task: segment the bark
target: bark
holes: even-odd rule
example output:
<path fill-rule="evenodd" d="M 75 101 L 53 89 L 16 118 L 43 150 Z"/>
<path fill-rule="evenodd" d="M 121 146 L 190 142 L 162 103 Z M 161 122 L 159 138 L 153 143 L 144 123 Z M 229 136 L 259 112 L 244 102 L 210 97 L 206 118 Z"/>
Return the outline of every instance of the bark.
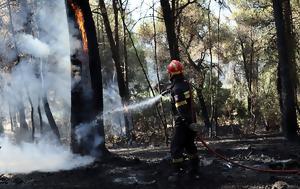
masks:
<path fill-rule="evenodd" d="M 103 19 L 106 32 L 108 40 L 109 40 L 110 48 L 111 46 L 112 57 L 115 63 L 116 73 L 117 71 L 117 76 L 119 91 L 120 95 L 123 100 L 125 99 L 127 94 L 123 75 L 121 67 L 121 61 L 119 52 L 119 48 L 117 45 L 113 36 L 113 33 L 111 29 L 110 23 L 107 12 L 106 6 L 104 2 L 104 0 L 99 0 L 99 4 L 101 12 L 101 14 Z"/>
<path fill-rule="evenodd" d="M 239 37 L 240 44 L 241 48 L 243 67 L 244 70 L 247 83 L 248 92 L 247 103 L 248 114 L 251 118 L 251 124 L 253 127 L 253 131 L 254 133 L 256 129 L 257 119 L 259 115 L 259 108 L 257 103 L 256 102 L 256 98 L 258 90 L 257 91 L 258 83 L 258 64 L 256 63 L 259 61 L 257 57 L 257 62 L 256 62 L 254 61 L 255 57 L 255 44 L 253 38 L 253 33 L 251 29 L 249 40 L 249 44 L 246 43 L 248 43 L 246 38 L 242 40 L 242 37 Z"/>
<path fill-rule="evenodd" d="M 208 115 L 207 107 L 205 103 L 204 97 L 203 96 L 202 91 L 201 89 L 197 89 L 197 93 L 200 106 L 201 110 L 201 114 L 204 120 L 205 125 L 207 128 L 208 130 L 211 126 L 210 125 L 209 113 Z"/>
<path fill-rule="evenodd" d="M 34 114 L 34 109 L 32 105 L 31 106 L 31 114 L 32 128 L 32 139 L 34 142 L 35 136 L 34 138 L 35 134 L 35 129 Z"/>
<path fill-rule="evenodd" d="M 72 55 L 71 61 L 72 65 L 75 69 L 72 70 L 72 76 L 73 80 L 76 76 L 87 77 L 87 75 L 83 75 L 82 68 L 84 66 L 89 66 L 89 73 L 84 74 L 89 74 L 91 87 L 87 82 L 84 83 L 82 79 L 77 83 L 74 86 L 71 93 L 71 147 L 74 153 L 84 154 L 88 154 L 99 158 L 108 155 L 108 152 L 105 146 L 105 139 L 103 117 L 103 94 L 102 81 L 101 62 L 99 52 L 97 36 L 95 25 L 92 15 L 91 9 L 88 1 L 71 0 L 67 0 L 66 3 L 68 14 L 69 24 L 71 20 L 75 20 L 75 13 L 71 6 L 72 2 L 82 13 L 84 21 L 84 28 L 86 33 L 88 52 L 79 52 Z M 92 138 L 85 138 L 85 140 L 90 140 L 94 145 L 91 150 L 91 146 L 87 146 L 80 141 L 76 140 L 76 136 L 75 131 L 78 126 L 83 123 L 87 123 L 91 124 L 92 120 L 96 124 L 91 133 Z M 86 59 L 78 59 L 83 53 L 85 54 Z M 102 142 L 96 144 L 96 140 L 100 137 Z M 88 89 L 89 94 L 87 95 L 84 89 Z"/>
<path fill-rule="evenodd" d="M 47 98 L 45 94 L 45 97 L 43 97 L 43 103 L 46 116 L 51 129 L 56 137 L 59 142 L 60 140 L 60 135 L 59 130 L 56 123 L 50 108 L 50 106 Z"/>
<path fill-rule="evenodd" d="M 153 28 L 154 34 L 153 38 L 154 42 L 154 57 L 156 68 L 156 72 L 158 84 L 157 83 L 158 88 L 158 92 L 161 93 L 160 82 L 160 78 L 159 73 L 160 67 L 158 62 L 157 49 L 157 34 L 156 30 L 155 15 L 155 4 L 153 1 L 152 18 Z M 168 142 L 169 138 L 167 130 L 167 125 L 165 124 L 163 124 L 164 133 L 165 141 L 166 145 L 168 145 L 169 141 Z M 162 99 L 160 99 L 160 103 L 163 116 L 164 122 L 164 123 L 168 123 L 167 122 L 165 115 L 163 103 Z"/>
<path fill-rule="evenodd" d="M 43 119 L 42 118 L 40 106 L 38 106 L 38 111 L 40 126 L 40 133 L 43 134 Z"/>
<path fill-rule="evenodd" d="M 118 18 L 119 20 L 118 14 L 118 10 L 119 12 L 117 5 L 118 4 L 117 0 L 113 0 L 114 19 L 115 23 L 115 37 L 114 39 L 113 34 L 111 28 L 110 23 L 107 12 L 106 6 L 104 2 L 104 0 L 99 0 L 99 5 L 101 12 L 101 14 L 103 19 L 106 32 L 109 42 L 111 48 L 112 56 L 113 59 L 115 63 L 115 67 L 117 74 L 118 85 L 119 91 L 123 106 L 126 106 L 128 102 L 129 98 L 128 91 L 125 82 L 123 72 L 121 66 L 122 65 L 119 50 L 119 29 L 118 24 L 119 26 Z M 128 114 L 124 112 L 125 129 L 126 135 L 128 140 L 131 140 L 130 137 L 129 121 Z"/>
<path fill-rule="evenodd" d="M 174 60 L 172 59 L 180 60 L 180 54 L 178 44 L 178 39 L 175 32 L 175 19 L 173 10 L 171 8 L 170 4 L 168 0 L 160 0 L 161 5 L 163 13 L 164 23 L 165 21 L 165 26 L 167 34 L 167 39 L 169 46 L 169 51 L 171 59 Z M 174 0 L 173 1 L 174 3 Z"/>
<path fill-rule="evenodd" d="M 291 24 L 289 17 L 283 14 L 284 10 L 289 4 L 286 0 L 272 0 L 274 13 L 275 22 L 277 37 L 277 44 L 279 59 L 279 68 L 278 72 L 279 76 L 279 84 L 278 82 L 280 99 L 281 109 L 281 124 L 283 133 L 287 139 L 291 140 L 295 140 L 297 137 L 297 128 L 298 130 L 296 110 L 295 87 L 294 80 L 295 74 L 293 68 L 295 63 L 293 59 L 292 52 L 294 52 L 293 45 L 291 43 L 293 37 L 290 30 Z M 283 2 L 286 4 L 283 6 Z"/>
<path fill-rule="evenodd" d="M 217 22 L 217 66 L 219 69 L 220 65 L 220 52 L 221 54 L 220 49 L 220 19 L 222 6 L 219 5 L 218 19 Z M 218 125 L 219 127 L 218 120 L 218 107 L 217 103 L 214 103 L 214 118 L 216 125 L 215 130 L 215 134 L 217 137 L 218 133 Z M 219 89 L 217 86 L 215 93 L 216 98 L 218 97 L 219 93 Z M 218 70 L 217 75 L 217 82 L 219 82 L 220 77 L 220 73 Z"/>
<path fill-rule="evenodd" d="M 126 90 L 128 93 L 128 97 L 130 96 L 129 91 L 129 85 L 128 70 L 129 66 L 128 65 L 128 60 L 127 43 L 127 34 L 125 22 L 122 22 L 123 32 L 123 48 L 124 66 L 124 70 L 123 68 L 125 84 Z M 120 0 L 119 3 L 120 4 L 121 18 L 125 20 L 126 18 L 126 12 L 125 12 L 128 1 L 126 3 L 123 8 L 123 5 L 122 0 Z"/>
<path fill-rule="evenodd" d="M 211 11 L 210 13 L 211 0 L 209 0 L 208 9 L 208 30 L 209 42 L 209 46 L 208 51 L 209 49 L 210 63 L 210 67 L 209 84 L 210 100 L 210 123 L 211 123 L 209 131 L 209 136 L 212 136 L 213 134 L 213 129 L 215 128 L 212 128 L 213 124 L 212 125 L 213 121 L 214 103 L 213 85 L 213 67 L 212 50 L 212 43 L 211 26 Z"/>

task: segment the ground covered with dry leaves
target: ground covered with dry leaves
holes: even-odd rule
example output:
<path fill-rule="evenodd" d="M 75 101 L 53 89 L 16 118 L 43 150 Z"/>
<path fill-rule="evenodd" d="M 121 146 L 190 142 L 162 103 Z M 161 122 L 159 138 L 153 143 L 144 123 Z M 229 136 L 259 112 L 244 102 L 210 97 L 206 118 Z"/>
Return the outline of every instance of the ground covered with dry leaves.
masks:
<path fill-rule="evenodd" d="M 212 155 L 199 143 L 199 149 L 201 177 L 199 180 L 192 179 L 187 175 L 183 175 L 181 179 L 176 183 L 167 181 L 171 170 L 168 162 L 169 152 L 168 147 L 146 147 L 122 148 L 110 149 L 114 156 L 85 167 L 69 171 L 63 171 L 52 173 L 44 173 L 36 172 L 24 175 L 20 174 L 16 175 L 0 175 L 0 189 L 107 189 L 117 188 L 120 189 L 133 189 L 137 188 L 145 189 L 156 188 L 161 189 L 176 188 L 189 189 L 200 188 L 207 189 L 211 188 L 230 189 L 248 188 L 257 189 L 293 189 L 300 188 L 300 175 L 294 174 L 278 174 L 260 173 L 253 171 L 244 169 L 219 159 Z M 300 151 L 299 144 L 288 142 L 280 137 L 258 136 L 245 139 L 221 139 L 208 141 L 209 145 L 220 153 L 243 164 L 266 169 L 300 169 Z"/>

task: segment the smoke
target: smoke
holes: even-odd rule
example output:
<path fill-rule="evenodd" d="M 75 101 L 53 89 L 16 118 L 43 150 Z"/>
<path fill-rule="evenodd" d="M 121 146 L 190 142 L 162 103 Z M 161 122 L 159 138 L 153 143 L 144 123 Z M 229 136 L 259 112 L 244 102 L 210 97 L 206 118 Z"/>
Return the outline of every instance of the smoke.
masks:
<path fill-rule="evenodd" d="M 10 26 L 10 22 L 6 21 L 5 28 L 1 28 L 1 32 L 8 32 L 9 35 L 2 35 L 0 41 L 0 60 L 6 63 L 10 71 L 8 72 L 4 69 L 0 72 L 1 82 L 0 101 L 4 108 L 13 110 L 13 115 L 21 103 L 25 103 L 25 108 L 31 99 L 35 110 L 40 103 L 45 93 L 50 100 L 50 105 L 53 110 L 57 109 L 57 103 L 65 105 L 60 107 L 62 113 L 55 114 L 56 119 L 63 119 L 63 112 L 70 112 L 71 97 L 70 95 L 71 87 L 70 54 L 80 47 L 80 43 L 73 35 L 69 36 L 69 31 L 66 13 L 65 5 L 63 0 L 54 0 L 52 1 L 44 1 L 37 3 L 38 7 L 30 7 L 34 4 L 29 3 L 27 8 L 18 9 L 12 5 L 12 19 L 13 27 Z M 31 16 L 30 27 L 32 30 L 31 34 L 25 33 L 29 16 Z M 74 43 L 71 49 L 69 42 L 70 38 Z M 7 18 L 5 20 L 11 20 L 8 16 L 8 11 L 6 11 Z M 8 116 L 6 112 L 2 112 L 3 116 Z M 12 29 L 14 29 L 16 35 L 13 35 Z M 71 29 L 74 34 L 75 35 L 75 29 Z M 18 59 L 17 65 L 13 65 L 15 64 Z"/>
<path fill-rule="evenodd" d="M 38 39 L 33 37 L 32 35 L 24 34 L 20 34 L 16 36 L 16 38 L 18 49 L 22 53 L 29 54 L 35 57 L 43 58 L 47 57 L 50 53 L 50 51 L 49 46 Z"/>
<path fill-rule="evenodd" d="M 1 145 L 0 154 L 0 174 L 11 173 L 29 173 L 34 171 L 49 172 L 57 171 L 62 170 L 70 170 L 77 167 L 87 165 L 93 162 L 93 158 L 85 156 L 79 156 L 72 154 L 70 150 L 64 146 L 58 145 L 45 139 L 36 143 L 22 143 L 18 145 L 13 144 L 8 138 L 4 137 L 0 137 L 0 147 Z"/>
<path fill-rule="evenodd" d="M 147 74 L 149 78 L 149 80 L 152 86 L 156 86 L 158 83 L 157 73 L 156 66 L 153 59 L 149 57 L 147 59 L 146 57 L 147 73 Z"/>
<path fill-rule="evenodd" d="M 86 146 L 90 150 L 92 154 L 96 152 L 93 148 L 96 148 L 99 143 L 100 145 L 103 140 L 102 138 L 95 135 L 94 132 L 97 128 L 97 120 L 103 119 L 106 130 L 106 135 L 121 136 L 125 136 L 125 121 L 124 117 L 125 115 L 129 117 L 129 130 L 132 124 L 131 121 L 130 116 L 135 113 L 139 113 L 146 109 L 150 108 L 162 98 L 162 95 L 158 95 L 154 97 L 147 98 L 143 100 L 138 102 L 134 102 L 123 106 L 121 100 L 119 93 L 118 87 L 116 83 L 111 83 L 103 90 L 104 100 L 104 109 L 103 114 L 98 116 L 96 120 L 95 120 L 90 123 L 81 124 L 77 126 L 75 132 L 77 137 L 77 141 L 82 145 Z"/>
<path fill-rule="evenodd" d="M 123 107 L 117 84 L 115 83 L 110 83 L 103 91 L 104 107 L 104 113 L 103 117 L 104 123 L 108 131 L 113 135 L 120 136 L 124 134 L 125 134 L 125 127 L 124 112 L 122 111 L 111 113 L 105 113 L 105 112 L 109 112 L 113 110 L 118 108 Z"/>
<path fill-rule="evenodd" d="M 104 138 L 99 136 L 97 130 L 98 124 L 96 119 L 95 121 L 94 121 L 90 123 L 83 123 L 77 126 L 76 127 L 75 131 L 76 139 L 79 144 L 84 147 L 84 148 L 88 153 L 89 154 L 94 157 L 101 157 L 103 152 L 99 151 L 98 147 L 104 142 Z"/>
<path fill-rule="evenodd" d="M 0 116 L 6 118 L 2 121 L 7 131 L 10 128 L 9 111 L 14 115 L 18 112 L 18 108 L 23 104 L 25 105 L 26 119 L 30 119 L 30 110 L 29 101 L 33 102 L 33 107 L 37 113 L 37 107 L 42 104 L 41 100 L 46 93 L 52 112 L 57 123 L 64 123 L 69 122 L 69 117 L 64 117 L 70 113 L 71 101 L 71 71 L 70 54 L 79 49 L 81 44 L 75 36 L 77 32 L 74 27 L 70 29 L 70 36 L 64 0 L 53 0 L 49 1 L 37 1 L 38 7 L 33 8 L 31 3 L 27 9 L 19 9 L 13 3 L 12 10 L 12 15 L 13 27 L 10 27 L 10 24 L 7 9 L 5 12 L 5 19 L 1 19 L 3 25 L 0 29 L 0 59 L 1 63 L 0 80 L 0 101 L 2 108 Z M 81 157 L 72 154 L 69 148 L 52 143 L 50 138 L 41 140 L 35 143 L 26 143 L 16 144 L 10 139 L 6 137 L 0 137 L 0 173 L 26 173 L 34 171 L 49 171 L 68 170 L 80 166 L 87 165 L 94 160 L 90 157 Z M 33 32 L 25 33 L 29 15 L 32 15 L 33 22 L 32 23 Z M 62 124 L 57 124 L 60 129 L 68 127 L 69 125 Z M 102 142 L 101 137 L 95 140 L 95 145 Z M 84 133 L 79 130 L 78 137 L 84 137 Z M 68 43 L 72 40 L 72 46 Z M 46 120 L 43 112 L 43 119 Z M 17 131 L 19 126 L 15 126 Z M 10 31 L 13 28 L 15 32 Z M 12 33 L 16 33 L 15 37 Z"/>

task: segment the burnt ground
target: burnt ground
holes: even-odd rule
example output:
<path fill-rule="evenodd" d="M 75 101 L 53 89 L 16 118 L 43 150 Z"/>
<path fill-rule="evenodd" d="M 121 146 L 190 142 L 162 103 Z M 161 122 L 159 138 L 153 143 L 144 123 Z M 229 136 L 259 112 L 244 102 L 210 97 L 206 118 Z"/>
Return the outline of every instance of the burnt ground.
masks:
<path fill-rule="evenodd" d="M 168 147 L 143 147 L 116 149 L 111 150 L 116 155 L 106 160 L 100 161 L 88 166 L 69 171 L 63 171 L 52 173 L 45 173 L 35 172 L 28 174 L 6 175 L 0 175 L 0 189 L 97 189 L 115 188 L 122 189 L 145 189 L 156 188 L 160 189 L 177 188 L 186 188 L 190 189 L 199 188 L 214 188 L 229 189 L 250 188 L 255 189 L 259 188 L 266 189 L 300 188 L 300 175 L 292 174 L 279 174 L 261 173 L 241 168 L 219 159 L 212 155 L 199 143 L 198 147 L 201 160 L 200 166 L 201 176 L 199 180 L 191 179 L 186 173 L 178 182 L 174 183 L 168 181 L 171 170 L 168 160 Z M 282 169 L 296 168 L 300 169 L 300 151 L 299 144 L 290 143 L 280 137 L 265 137 L 261 136 L 241 140 L 237 139 L 226 139 L 212 140 L 208 141 L 209 145 L 215 149 L 220 153 L 243 164 L 261 168 Z"/>

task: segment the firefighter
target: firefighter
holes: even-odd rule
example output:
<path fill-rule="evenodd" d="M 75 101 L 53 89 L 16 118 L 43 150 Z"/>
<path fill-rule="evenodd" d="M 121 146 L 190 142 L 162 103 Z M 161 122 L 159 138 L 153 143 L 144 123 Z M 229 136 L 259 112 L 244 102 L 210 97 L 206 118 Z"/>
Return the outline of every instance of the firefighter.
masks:
<path fill-rule="evenodd" d="M 184 171 L 183 167 L 185 158 L 184 154 L 187 154 L 187 158 L 189 159 L 189 170 L 188 168 L 189 175 L 197 177 L 198 173 L 198 165 L 199 159 L 197 153 L 197 148 L 194 142 L 196 136 L 196 132 L 191 130 L 189 127 L 190 124 L 196 122 L 196 116 L 193 110 L 192 103 L 192 95 L 190 86 L 188 82 L 184 77 L 183 72 L 183 65 L 177 60 L 172 60 L 170 64 L 166 67 L 169 74 L 171 83 L 171 97 L 172 111 L 174 116 L 175 124 L 175 129 L 171 144 L 171 151 L 172 165 L 174 169 L 173 174 L 168 179 L 178 179 Z"/>

